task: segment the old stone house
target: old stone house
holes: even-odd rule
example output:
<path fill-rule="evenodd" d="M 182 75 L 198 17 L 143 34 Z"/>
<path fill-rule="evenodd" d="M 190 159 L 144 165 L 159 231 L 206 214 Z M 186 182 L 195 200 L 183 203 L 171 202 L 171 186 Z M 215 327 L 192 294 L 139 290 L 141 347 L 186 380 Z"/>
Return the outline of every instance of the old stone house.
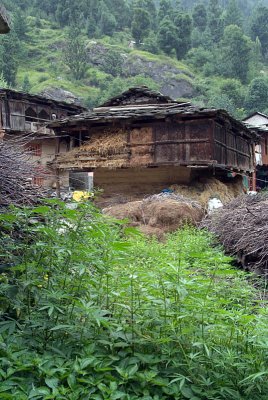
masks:
<path fill-rule="evenodd" d="M 194 106 L 189 103 L 180 103 L 145 87 L 130 89 L 94 110 L 52 122 L 47 126 L 54 130 L 56 136 L 70 148 L 68 152 L 57 157 L 54 164 L 61 175 L 61 187 L 68 187 L 74 180 L 74 175 L 80 173 L 77 183 L 81 178 L 81 173 L 94 175 L 94 185 L 103 189 L 108 197 L 123 194 L 131 196 L 137 193 L 153 193 L 176 183 L 183 183 L 187 184 L 197 176 L 208 175 L 227 176 L 230 171 L 250 176 L 254 170 L 254 146 L 255 134 L 243 124 L 236 120 L 223 110 L 209 109 Z"/>
<path fill-rule="evenodd" d="M 24 143 L 30 158 L 36 165 L 36 176 L 34 179 L 34 183 L 51 187 L 55 185 L 55 172 L 49 167 L 49 163 L 54 160 L 57 153 L 62 153 L 68 150 L 67 144 L 61 135 L 60 144 L 53 131 L 43 125 L 55 119 L 69 117 L 80 113 L 85 110 L 83 107 L 67 103 L 59 102 L 36 95 L 32 95 L 8 89 L 0 89 L 0 137 L 4 140 L 13 140 L 19 139 L 20 143 Z"/>

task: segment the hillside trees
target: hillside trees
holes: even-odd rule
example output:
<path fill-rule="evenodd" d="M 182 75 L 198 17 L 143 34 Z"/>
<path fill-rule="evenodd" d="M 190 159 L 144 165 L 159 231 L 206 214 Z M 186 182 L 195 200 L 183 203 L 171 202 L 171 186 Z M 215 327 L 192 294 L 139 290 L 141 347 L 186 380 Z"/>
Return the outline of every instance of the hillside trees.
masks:
<path fill-rule="evenodd" d="M 253 79 L 249 86 L 248 91 L 248 93 L 246 99 L 246 107 L 249 112 L 256 111 L 263 111 L 267 110 L 268 100 L 268 80 L 263 77 L 260 77 Z"/>
<path fill-rule="evenodd" d="M 15 31 L 11 31 L 11 33 L 4 35 L 0 38 L 0 70 L 2 73 L 4 79 L 9 86 L 15 86 L 16 82 L 16 76 L 18 68 L 18 64 L 20 52 L 20 44 L 19 40 Z"/>
<path fill-rule="evenodd" d="M 263 56 L 267 58 L 268 54 L 268 8 L 261 6 L 263 7 L 258 7 L 253 15 L 251 23 L 251 32 L 253 40 L 257 38 L 259 39 L 262 47 L 262 52 Z"/>
<path fill-rule="evenodd" d="M 191 46 L 192 21 L 190 16 L 188 15 L 190 14 L 182 13 L 177 13 L 174 18 L 174 22 L 176 29 L 176 34 L 177 40 L 176 51 L 177 57 L 178 59 L 182 59 L 190 48 Z"/>
<path fill-rule="evenodd" d="M 208 25 L 210 34 L 212 39 L 214 43 L 218 43 L 222 37 L 223 33 L 223 28 L 224 30 L 222 15 L 222 10 L 219 4 L 219 0 L 209 0 L 208 11 Z"/>
<path fill-rule="evenodd" d="M 240 8 L 238 7 L 237 0 L 230 0 L 227 7 L 226 12 L 224 19 L 225 26 L 232 25 L 242 26 L 243 25 L 242 18 L 242 14 Z"/>
<path fill-rule="evenodd" d="M 175 26 L 173 22 L 167 17 L 161 22 L 158 34 L 158 41 L 160 49 L 164 51 L 167 55 L 171 55 L 174 49 L 178 48 L 178 42 L 177 31 Z"/>
<path fill-rule="evenodd" d="M 194 7 L 192 15 L 193 21 L 193 26 L 199 30 L 201 32 L 205 31 L 205 30 L 207 26 L 207 11 L 205 6 L 203 5 L 205 4 L 198 4 Z"/>
<path fill-rule="evenodd" d="M 246 83 L 249 66 L 251 47 L 249 39 L 244 35 L 242 29 L 235 25 L 230 25 L 225 28 L 223 38 L 220 43 L 220 50 L 221 54 L 220 57 L 219 70 L 226 76 L 232 78 L 237 78 L 241 80 L 241 81 Z"/>
<path fill-rule="evenodd" d="M 150 29 L 150 16 L 149 12 L 144 9 L 140 7 L 136 7 L 134 10 L 134 13 L 131 28 L 132 34 L 136 42 L 137 46 L 140 46 L 143 39 L 147 36 L 148 36 Z"/>
<path fill-rule="evenodd" d="M 84 40 L 79 33 L 79 31 L 75 26 L 69 29 L 67 41 L 66 52 L 65 50 L 64 60 L 66 64 L 69 68 L 75 80 L 79 80 L 84 78 L 87 69 L 88 59 Z"/>

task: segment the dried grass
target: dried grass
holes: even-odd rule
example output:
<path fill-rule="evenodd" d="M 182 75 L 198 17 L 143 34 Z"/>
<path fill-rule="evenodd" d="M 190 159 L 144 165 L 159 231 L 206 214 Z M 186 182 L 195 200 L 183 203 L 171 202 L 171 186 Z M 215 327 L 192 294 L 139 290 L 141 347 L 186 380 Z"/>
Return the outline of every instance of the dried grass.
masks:
<path fill-rule="evenodd" d="M 102 211 L 106 214 L 112 216 L 118 219 L 129 219 L 132 226 L 138 226 L 145 234 L 155 235 L 160 238 L 166 233 L 175 231 L 182 226 L 186 224 L 197 225 L 203 217 L 203 212 L 200 204 L 198 207 L 194 206 L 191 199 L 188 203 L 186 197 L 183 201 L 174 199 L 166 197 L 160 200 L 155 198 L 149 199 L 145 199 L 141 201 L 136 201 L 109 207 Z"/>
<path fill-rule="evenodd" d="M 202 223 L 201 227 L 208 229 L 216 235 L 225 248 L 228 253 L 236 256 L 238 260 L 246 270 L 254 271 L 264 275 L 268 275 L 268 194 L 260 194 L 256 196 L 244 195 L 234 200 L 224 207 L 205 219 Z"/>
<path fill-rule="evenodd" d="M 215 197 L 221 200 L 222 204 L 226 204 L 232 200 L 236 197 L 244 193 L 243 188 L 242 177 L 238 177 L 229 183 L 224 183 L 219 180 L 215 178 L 209 178 L 197 181 L 195 181 L 189 185 L 174 185 L 170 187 L 174 192 L 182 195 L 196 200 L 200 202 L 204 208 L 206 208 L 209 200 Z"/>
<path fill-rule="evenodd" d="M 97 159 L 92 161 L 98 163 L 99 165 L 98 158 L 103 157 L 111 157 L 122 154 L 126 154 L 128 150 L 127 147 L 127 132 L 123 130 L 116 130 L 110 129 L 102 132 L 97 133 L 93 134 L 91 138 L 81 146 L 70 151 L 69 152 L 59 156 L 57 159 L 57 164 L 61 165 L 62 164 L 70 163 L 75 166 L 78 161 L 79 164 L 79 158 L 82 161 L 91 163 L 91 160 L 85 161 L 82 157 L 90 157 Z M 109 162 L 115 169 L 118 165 L 117 160 L 110 159 Z M 106 160 L 99 160 L 103 162 L 103 166 L 106 166 Z"/>

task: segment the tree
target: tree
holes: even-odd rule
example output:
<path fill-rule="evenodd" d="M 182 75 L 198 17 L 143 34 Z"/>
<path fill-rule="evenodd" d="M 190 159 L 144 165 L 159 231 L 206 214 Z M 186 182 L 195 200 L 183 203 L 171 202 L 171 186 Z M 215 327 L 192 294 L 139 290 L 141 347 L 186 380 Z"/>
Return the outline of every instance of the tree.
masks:
<path fill-rule="evenodd" d="M 143 47 L 142 46 L 143 50 L 156 54 L 160 53 L 159 52 L 159 48 L 158 44 L 157 37 L 153 31 L 150 31 L 150 32 L 147 38 L 145 39 Z"/>
<path fill-rule="evenodd" d="M 232 101 L 236 107 L 237 108 L 243 108 L 245 100 L 245 90 L 243 86 L 239 80 L 235 79 L 225 79 L 220 85 L 220 92 L 223 94 L 228 96 Z"/>
<path fill-rule="evenodd" d="M 198 4 L 194 7 L 192 16 L 193 20 L 193 26 L 199 30 L 199 31 L 204 32 L 207 26 L 207 11 L 204 5 L 202 4 Z"/>
<path fill-rule="evenodd" d="M 130 25 L 131 17 L 130 8 L 128 4 L 125 0 L 112 0 L 111 4 L 112 4 L 113 15 L 114 15 L 117 25 L 117 29 L 120 30 Z"/>
<path fill-rule="evenodd" d="M 0 42 L 0 70 L 2 74 L 4 79 L 9 86 L 15 86 L 16 80 L 16 76 L 18 68 L 18 63 L 20 52 L 20 43 L 16 34 L 15 31 L 11 31 L 8 35 L 2 35 Z"/>
<path fill-rule="evenodd" d="M 249 112 L 259 111 L 263 111 L 267 108 L 268 100 L 268 80 L 262 77 L 257 77 L 259 78 L 256 78 L 251 81 L 249 86 L 245 104 L 248 111 Z"/>
<path fill-rule="evenodd" d="M 131 28 L 132 32 L 132 34 L 136 42 L 137 46 L 141 46 L 140 45 L 143 39 L 147 36 L 148 36 L 150 29 L 150 17 L 149 12 L 141 8 L 135 8 L 134 10 L 134 14 Z"/>
<path fill-rule="evenodd" d="M 175 26 L 171 20 L 167 17 L 161 22 L 160 27 L 158 33 L 158 42 L 160 49 L 164 51 L 167 55 L 171 55 L 173 50 L 178 48 L 178 40 L 177 31 Z"/>
<path fill-rule="evenodd" d="M 213 55 L 211 51 L 207 50 L 201 46 L 200 46 L 196 48 L 192 48 L 188 53 L 186 58 L 187 62 L 198 70 L 201 71 L 205 64 L 209 63 L 213 63 Z"/>
<path fill-rule="evenodd" d="M 190 14 L 182 13 L 178 13 L 175 18 L 174 21 L 177 33 L 177 40 L 176 51 L 177 57 L 178 59 L 182 59 L 190 48 L 191 46 L 192 21 L 190 16 L 188 15 Z"/>
<path fill-rule="evenodd" d="M 17 12 L 14 17 L 13 28 L 16 33 L 19 40 L 26 40 L 27 38 L 27 34 L 28 28 L 25 15 L 24 16 L 22 12 Z"/>
<path fill-rule="evenodd" d="M 0 88 L 3 89 L 8 88 L 8 85 L 3 75 L 3 73 L 1 73 L 0 78 Z"/>
<path fill-rule="evenodd" d="M 262 48 L 262 53 L 264 57 L 267 57 L 268 53 L 268 8 L 263 6 L 257 8 L 253 15 L 251 23 L 251 34 L 254 41 L 258 38 L 260 40 Z"/>
<path fill-rule="evenodd" d="M 99 28 L 102 34 L 110 36 L 113 34 L 116 28 L 117 23 L 115 18 L 113 14 L 111 14 L 108 8 L 105 4 L 104 2 L 100 2 L 101 6 L 100 4 L 101 9 L 100 14 Z"/>
<path fill-rule="evenodd" d="M 251 46 L 250 39 L 244 35 L 242 29 L 235 25 L 230 25 L 225 28 L 224 33 L 223 39 L 220 43 L 220 57 L 219 68 L 222 73 L 226 76 L 232 78 L 239 78 L 242 82 L 246 82 L 249 69 L 250 54 L 251 50 Z"/>
<path fill-rule="evenodd" d="M 222 10 L 219 4 L 219 0 L 209 0 L 208 13 L 208 25 L 210 33 L 212 40 L 216 43 L 218 43 L 222 37 L 224 28 L 223 25 L 222 14 Z"/>
<path fill-rule="evenodd" d="M 87 68 L 88 64 L 88 60 L 85 43 L 83 39 L 79 34 L 79 30 L 74 27 L 70 27 L 68 34 L 67 45 L 64 59 L 72 74 L 75 80 L 79 80 L 84 78 Z"/>
<path fill-rule="evenodd" d="M 173 8 L 170 0 L 160 0 L 159 6 L 158 17 L 158 21 L 161 25 L 161 23 L 166 17 L 172 18 L 173 10 Z"/>
<path fill-rule="evenodd" d="M 141 8 L 149 13 L 150 21 L 150 28 L 152 29 L 156 27 L 157 21 L 157 13 L 156 6 L 154 0 L 136 0 L 134 3 L 134 10 L 135 12 L 135 8 Z"/>
<path fill-rule="evenodd" d="M 236 109 L 235 105 L 232 100 L 227 94 L 220 93 L 216 94 L 215 92 L 214 96 L 211 97 L 208 102 L 208 106 L 213 107 L 219 109 L 223 109 L 227 111 L 232 115 L 235 115 Z"/>
<path fill-rule="evenodd" d="M 230 0 L 228 4 L 228 6 L 226 10 L 225 21 L 225 26 L 232 25 L 242 26 L 242 15 L 241 11 L 238 6 L 237 1 L 238 0 Z"/>
<path fill-rule="evenodd" d="M 31 88 L 31 85 L 28 75 L 25 75 L 23 82 L 22 87 L 23 92 L 29 92 Z"/>

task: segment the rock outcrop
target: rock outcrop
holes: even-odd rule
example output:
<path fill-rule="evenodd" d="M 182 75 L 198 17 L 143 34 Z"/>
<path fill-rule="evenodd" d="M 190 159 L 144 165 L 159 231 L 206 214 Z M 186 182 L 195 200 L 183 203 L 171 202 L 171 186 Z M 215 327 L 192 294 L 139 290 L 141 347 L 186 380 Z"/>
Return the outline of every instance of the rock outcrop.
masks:
<path fill-rule="evenodd" d="M 41 92 L 40 95 L 41 95 L 47 98 L 52 99 L 56 101 L 64 102 L 81 106 L 82 104 L 81 99 L 75 96 L 72 92 L 64 90 L 65 89 L 54 87 L 50 87 Z"/>
<path fill-rule="evenodd" d="M 112 70 L 117 71 L 117 75 L 127 78 L 139 75 L 143 75 L 152 79 L 159 84 L 159 89 L 162 93 L 175 99 L 182 98 L 192 98 L 195 93 L 194 85 L 193 84 L 194 76 L 188 71 L 177 67 L 162 60 L 154 60 L 146 58 L 146 56 L 138 55 L 132 52 L 128 53 L 123 53 L 116 49 L 96 42 L 93 42 L 88 45 L 88 52 L 89 62 L 93 65 L 107 72 L 111 69 L 111 63 L 112 65 Z M 115 53 L 117 53 L 115 58 Z"/>

